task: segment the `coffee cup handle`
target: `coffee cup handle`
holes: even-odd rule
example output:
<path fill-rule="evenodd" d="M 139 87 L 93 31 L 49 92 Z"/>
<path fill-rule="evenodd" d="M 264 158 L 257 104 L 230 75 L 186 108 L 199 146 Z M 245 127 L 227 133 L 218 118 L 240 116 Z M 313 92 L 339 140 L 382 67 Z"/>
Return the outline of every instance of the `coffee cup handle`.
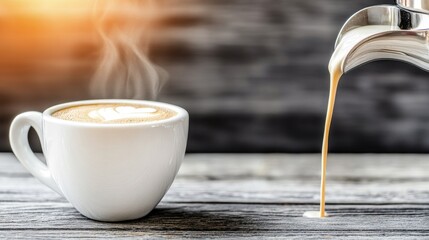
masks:
<path fill-rule="evenodd" d="M 40 140 L 43 149 L 44 141 L 43 143 L 42 118 L 42 113 L 38 112 L 26 112 L 16 116 L 11 125 L 9 135 L 11 147 L 13 151 L 17 158 L 28 171 L 35 177 L 43 183 L 62 196 L 63 195 L 58 186 L 54 180 L 46 164 L 42 163 L 38 157 L 34 154 L 30 147 L 28 139 L 28 135 L 30 127 L 33 127 L 36 131 Z"/>

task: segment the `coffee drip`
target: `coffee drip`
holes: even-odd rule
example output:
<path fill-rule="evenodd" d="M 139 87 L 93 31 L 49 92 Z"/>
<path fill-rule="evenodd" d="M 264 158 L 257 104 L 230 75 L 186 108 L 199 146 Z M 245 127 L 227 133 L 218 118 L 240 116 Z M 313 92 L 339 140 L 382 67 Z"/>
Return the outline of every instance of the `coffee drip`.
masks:
<path fill-rule="evenodd" d="M 319 218 L 326 217 L 325 206 L 326 173 L 328 149 L 329 134 L 334 108 L 335 100 L 337 89 L 341 76 L 348 71 L 362 64 L 375 60 L 386 59 L 401 60 L 418 66 L 429 71 L 429 51 L 428 53 L 429 29 L 429 0 L 397 0 L 398 6 L 390 6 L 386 5 L 370 7 L 362 10 L 353 15 L 346 23 L 343 27 L 338 36 L 334 52 L 329 62 L 330 82 L 330 88 L 322 148 L 321 171 L 320 206 L 319 211 L 309 211 L 304 213 L 304 217 Z"/>

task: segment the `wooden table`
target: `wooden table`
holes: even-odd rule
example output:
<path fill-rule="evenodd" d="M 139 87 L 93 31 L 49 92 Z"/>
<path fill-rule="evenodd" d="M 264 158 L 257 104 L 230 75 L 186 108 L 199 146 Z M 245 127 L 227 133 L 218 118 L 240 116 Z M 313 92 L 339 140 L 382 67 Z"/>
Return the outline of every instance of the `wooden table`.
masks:
<path fill-rule="evenodd" d="M 64 199 L 34 179 L 15 159 L 12 154 L 2 153 L 0 157 L 0 238 L 28 238 L 35 239 L 80 237 L 87 238 L 137 237 L 142 238 L 234 238 L 259 239 L 264 238 L 313 239 L 328 238 L 351 239 L 372 238 L 411 239 L 422 238 L 429 239 L 429 155 L 334 155 L 329 159 L 327 195 L 327 210 L 332 216 L 325 219 L 310 219 L 301 217 L 305 210 L 316 210 L 318 206 L 319 174 L 319 155 L 300 155 L 266 154 L 249 155 L 241 154 L 209 154 L 187 155 L 177 178 L 169 191 L 157 208 L 148 216 L 139 220 L 119 223 L 107 223 L 92 221 L 82 216 Z"/>

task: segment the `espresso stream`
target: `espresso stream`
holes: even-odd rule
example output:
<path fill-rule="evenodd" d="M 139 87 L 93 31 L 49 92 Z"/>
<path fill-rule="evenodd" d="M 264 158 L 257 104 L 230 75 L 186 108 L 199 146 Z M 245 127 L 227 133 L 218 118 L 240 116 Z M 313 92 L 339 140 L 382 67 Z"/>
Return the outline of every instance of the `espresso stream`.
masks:
<path fill-rule="evenodd" d="M 318 217 L 322 218 L 326 216 L 325 207 L 325 200 L 326 178 L 326 174 L 328 151 L 328 145 L 330 129 L 333 113 L 338 84 L 340 79 L 342 75 L 340 68 L 336 68 L 330 74 L 330 88 L 328 104 L 326 117 L 325 124 L 323 142 L 322 146 L 321 169 L 321 175 L 320 198 L 320 211 L 308 211 L 304 213 L 304 217 L 314 218 L 318 218 Z"/>
<path fill-rule="evenodd" d="M 330 129 L 334 108 L 338 84 L 344 72 L 342 66 L 347 57 L 362 40 L 381 32 L 395 29 L 397 27 L 391 26 L 383 26 L 374 25 L 370 26 L 365 26 L 354 29 L 344 35 L 331 57 L 328 68 L 330 73 L 330 86 L 329 97 L 326 116 L 322 148 L 321 161 L 321 175 L 320 198 L 320 207 L 319 211 L 308 211 L 304 213 L 303 217 L 316 218 L 322 218 L 326 216 L 325 207 L 326 172 L 328 152 L 328 146 Z"/>

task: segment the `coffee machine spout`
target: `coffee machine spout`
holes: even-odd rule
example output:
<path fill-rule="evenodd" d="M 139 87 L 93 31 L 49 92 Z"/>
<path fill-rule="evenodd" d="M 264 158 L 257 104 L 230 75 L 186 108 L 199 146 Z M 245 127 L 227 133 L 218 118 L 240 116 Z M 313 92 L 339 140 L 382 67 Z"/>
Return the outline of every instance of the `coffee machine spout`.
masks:
<path fill-rule="evenodd" d="M 409 6 L 405 4 L 415 4 L 416 1 L 402 0 L 397 0 L 398 6 L 385 5 L 375 6 L 363 9 L 352 16 L 344 25 L 337 38 L 334 55 L 340 60 L 340 67 L 342 72 L 346 72 L 362 64 L 373 61 L 384 59 L 390 59 L 408 62 L 429 71 L 429 50 L 428 46 L 429 18 L 429 0 L 420 0 L 421 4 Z"/>

